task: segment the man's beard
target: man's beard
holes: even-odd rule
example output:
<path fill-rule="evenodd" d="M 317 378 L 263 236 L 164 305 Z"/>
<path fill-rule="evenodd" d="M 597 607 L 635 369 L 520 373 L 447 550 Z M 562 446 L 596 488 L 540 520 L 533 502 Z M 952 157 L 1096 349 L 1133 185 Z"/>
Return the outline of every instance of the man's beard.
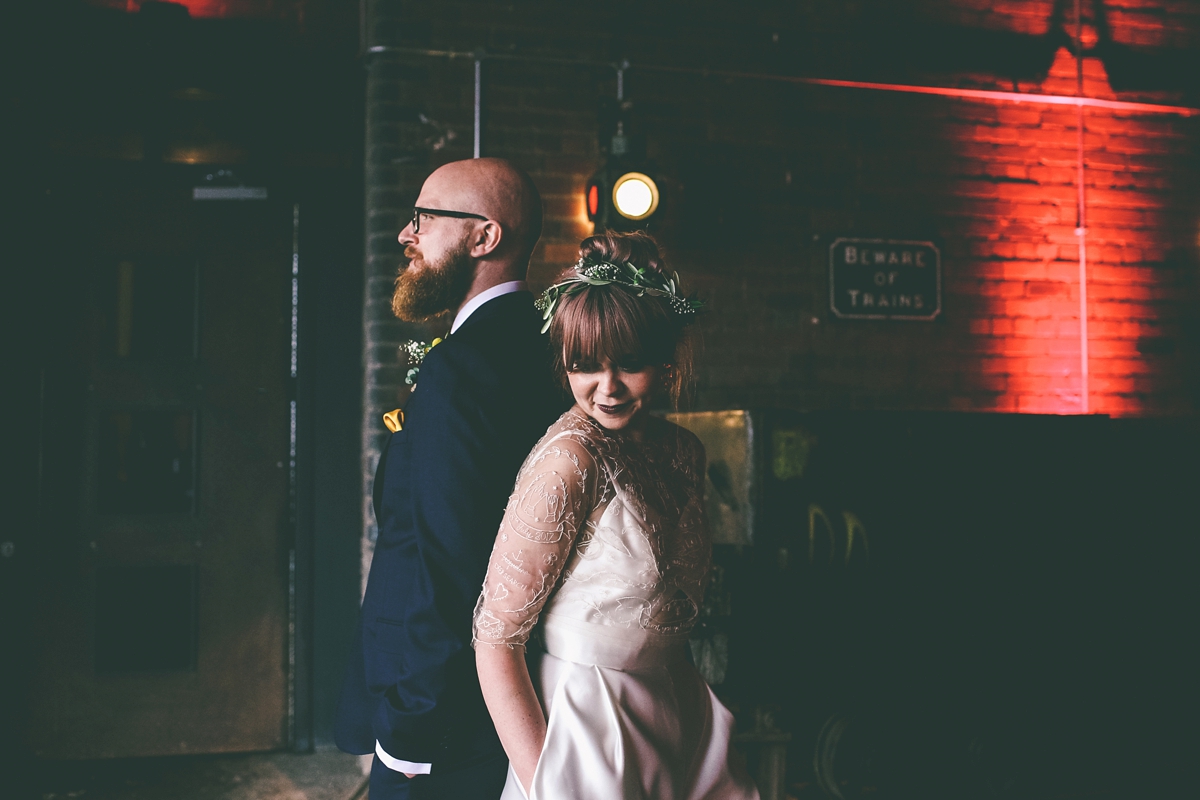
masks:
<path fill-rule="evenodd" d="M 469 254 L 470 248 L 465 238 L 457 246 L 447 252 L 437 262 L 427 261 L 418 272 L 406 267 L 396 278 L 392 304 L 393 313 L 399 318 L 411 322 L 422 322 L 459 306 L 466 296 L 474 277 L 474 266 Z M 412 246 L 405 249 L 405 255 L 412 258 L 414 254 Z"/>

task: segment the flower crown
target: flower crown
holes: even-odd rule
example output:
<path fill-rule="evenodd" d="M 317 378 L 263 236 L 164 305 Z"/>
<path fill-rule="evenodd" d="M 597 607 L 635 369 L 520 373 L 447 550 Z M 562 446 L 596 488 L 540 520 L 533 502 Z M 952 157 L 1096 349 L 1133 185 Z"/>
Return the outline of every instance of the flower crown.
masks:
<path fill-rule="evenodd" d="M 550 326 L 561 297 L 577 293 L 589 286 L 600 286 L 614 284 L 627 288 L 637 296 L 651 295 L 667 298 L 669 308 L 685 325 L 693 321 L 695 314 L 704 308 L 704 302 L 694 297 L 684 296 L 680 290 L 680 280 L 676 271 L 671 278 L 654 269 L 639 268 L 627 261 L 620 264 L 581 258 L 575 265 L 576 275 L 550 287 L 539 297 L 535 304 L 545 322 L 540 332 L 545 333 Z"/>

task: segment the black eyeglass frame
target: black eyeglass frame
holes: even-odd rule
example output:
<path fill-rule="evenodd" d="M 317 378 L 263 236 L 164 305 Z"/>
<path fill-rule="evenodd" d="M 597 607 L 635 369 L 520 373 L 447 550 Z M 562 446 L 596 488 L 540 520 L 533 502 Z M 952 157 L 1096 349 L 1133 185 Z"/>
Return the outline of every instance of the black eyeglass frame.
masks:
<path fill-rule="evenodd" d="M 463 219 L 475 219 L 487 221 L 488 217 L 470 212 L 414 207 L 413 214 L 410 224 L 414 234 L 419 234 L 420 222 L 420 216 L 423 214 L 434 216 L 439 216 Z"/>

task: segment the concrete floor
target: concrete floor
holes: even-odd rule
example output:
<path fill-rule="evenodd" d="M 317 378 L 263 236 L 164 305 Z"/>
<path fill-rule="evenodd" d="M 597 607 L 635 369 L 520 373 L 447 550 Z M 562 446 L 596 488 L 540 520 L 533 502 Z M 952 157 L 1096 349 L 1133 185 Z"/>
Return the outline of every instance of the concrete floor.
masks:
<path fill-rule="evenodd" d="M 42 800 L 366 800 L 366 778 L 358 758 L 334 750 L 310 754 L 275 753 L 265 754 L 130 759 L 90 762 L 59 762 L 42 765 L 33 797 Z"/>

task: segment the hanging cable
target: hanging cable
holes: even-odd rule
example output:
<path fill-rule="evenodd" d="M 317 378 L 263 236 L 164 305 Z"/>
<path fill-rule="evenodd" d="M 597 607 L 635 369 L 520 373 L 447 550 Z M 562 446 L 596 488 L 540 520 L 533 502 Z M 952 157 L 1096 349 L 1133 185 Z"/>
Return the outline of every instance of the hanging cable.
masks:
<path fill-rule="evenodd" d="M 482 63 L 484 55 L 481 50 L 474 55 L 474 103 L 473 158 L 481 158 L 482 116 Z"/>

